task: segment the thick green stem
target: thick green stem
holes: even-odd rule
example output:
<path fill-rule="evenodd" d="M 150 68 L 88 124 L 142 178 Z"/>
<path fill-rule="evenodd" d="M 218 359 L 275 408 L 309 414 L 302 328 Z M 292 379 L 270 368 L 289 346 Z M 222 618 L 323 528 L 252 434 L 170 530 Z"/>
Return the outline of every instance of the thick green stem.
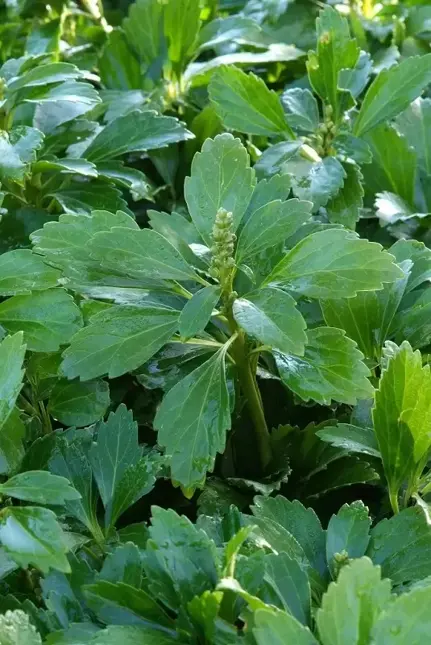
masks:
<path fill-rule="evenodd" d="M 389 495 L 391 504 L 392 510 L 394 514 L 395 515 L 399 513 L 399 508 L 398 495 L 396 491 L 390 491 Z"/>
<path fill-rule="evenodd" d="M 244 332 L 240 330 L 232 317 L 228 316 L 230 325 L 232 332 L 236 332 L 238 336 L 231 348 L 231 353 L 234 357 L 238 373 L 241 388 L 246 400 L 247 407 L 254 426 L 259 452 L 262 469 L 265 470 L 271 461 L 272 455 L 270 436 L 265 418 L 262 401 L 252 365 L 253 358 L 248 355 L 246 345 Z"/>

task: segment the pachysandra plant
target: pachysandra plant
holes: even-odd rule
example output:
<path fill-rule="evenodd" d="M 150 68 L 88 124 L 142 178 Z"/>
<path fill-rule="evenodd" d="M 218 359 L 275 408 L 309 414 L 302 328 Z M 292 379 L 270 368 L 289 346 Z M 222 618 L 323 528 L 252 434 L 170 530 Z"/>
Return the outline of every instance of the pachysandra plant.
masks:
<path fill-rule="evenodd" d="M 80 218 L 64 215 L 32 235 L 35 254 L 62 271 L 64 285 L 79 294 L 106 296 L 106 304 L 96 302 L 86 325 L 68 338 L 60 369 L 64 377 L 85 382 L 109 375 L 110 379 L 139 368 L 167 345 L 175 344 L 179 355 L 197 351 L 202 358 L 201 364 L 167 391 L 153 423 L 169 461 L 172 479 L 190 492 L 204 483 L 207 471 L 212 471 L 216 454 L 223 451 L 231 421 L 232 408 L 244 399 L 253 425 L 263 472 L 271 461 L 271 442 L 255 374 L 260 367 L 277 373 L 284 384 L 301 398 L 329 405 L 333 401 L 352 405 L 373 395 L 370 372 L 354 342 L 335 326 L 319 326 L 308 329 L 301 311 L 302 301 L 351 298 L 364 291 L 374 291 L 404 278 L 393 257 L 379 245 L 359 238 L 355 233 L 341 228 L 313 231 L 311 202 L 287 198 L 290 188 L 288 177 L 278 176 L 257 183 L 244 146 L 229 133 L 208 140 L 193 161 L 191 175 L 185 182 L 185 195 L 192 222 L 183 221 L 194 241 L 188 245 L 164 214 L 151 213 L 150 229 L 140 229 L 129 215 L 98 212 Z M 103 287 L 103 276 L 114 276 L 120 290 L 116 298 L 114 287 Z M 100 273 L 94 284 L 85 285 L 91 271 Z M 71 245 L 78 226 L 80 233 L 79 247 Z M 128 302 L 128 281 L 135 285 Z M 0 307 L 0 322 L 7 321 Z"/>
<path fill-rule="evenodd" d="M 197 0 L 71 1 L 21 1 L 0 6 L 0 644 L 277 645 L 287 642 L 302 645 L 424 645 L 431 631 L 430 429 L 431 261 L 429 222 L 431 208 L 430 7 L 412 2 L 352 2 L 343 5 L 249 0 L 238 5 Z"/>

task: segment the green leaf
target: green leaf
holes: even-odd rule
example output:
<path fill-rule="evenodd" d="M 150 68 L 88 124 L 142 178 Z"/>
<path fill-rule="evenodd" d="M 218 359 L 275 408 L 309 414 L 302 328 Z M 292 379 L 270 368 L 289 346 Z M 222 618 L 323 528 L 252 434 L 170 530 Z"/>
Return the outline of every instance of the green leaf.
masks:
<path fill-rule="evenodd" d="M 97 442 L 92 444 L 89 455 L 94 474 L 106 513 L 106 523 L 107 527 L 111 526 L 119 515 L 140 497 L 154 483 L 156 462 L 150 455 L 142 458 L 143 451 L 138 442 L 137 423 L 133 421 L 132 413 L 122 404 L 118 408 L 116 412 L 110 414 L 106 422 L 101 422 L 97 427 Z"/>
<path fill-rule="evenodd" d="M 140 552 L 138 546 L 132 542 L 128 542 L 117 546 L 108 554 L 98 575 L 98 579 L 105 580 L 109 582 L 122 582 L 130 585 L 133 587 L 140 588 L 142 580 L 142 564 Z"/>
<path fill-rule="evenodd" d="M 337 582 L 332 582 L 323 598 L 321 608 L 318 610 L 316 620 L 321 641 L 323 645 L 340 645 L 346 643 L 358 644 L 370 642 L 371 631 L 374 623 L 384 609 L 391 603 L 391 580 L 382 580 L 380 568 L 373 565 L 369 559 L 364 557 L 354 561 L 341 569 Z"/>
<path fill-rule="evenodd" d="M 289 533 L 293 536 L 304 552 L 311 566 L 322 575 L 326 573 L 325 550 L 325 533 L 315 512 L 310 508 L 305 508 L 298 500 L 290 501 L 280 495 L 274 498 L 259 496 L 255 497 L 254 504 L 251 508 L 254 518 L 265 535 L 266 527 L 273 523 L 279 526 L 282 532 Z"/>
<path fill-rule="evenodd" d="M 332 400 L 351 405 L 355 405 L 357 400 L 370 398 L 373 394 L 373 388 L 367 377 L 371 374 L 368 368 L 362 361 L 363 355 L 357 348 L 356 343 L 346 336 L 343 330 L 327 327 L 314 328 L 307 332 L 308 340 L 303 357 L 273 352 L 281 379 L 286 386 L 305 401 L 313 400 L 321 404 L 330 405 Z"/>
<path fill-rule="evenodd" d="M 51 415 L 65 425 L 70 426 L 83 427 L 96 422 L 104 415 L 110 403 L 109 386 L 105 381 L 100 380 L 83 382 L 77 381 L 69 381 L 60 379 L 54 387 L 51 393 L 48 406 L 48 410 Z"/>
<path fill-rule="evenodd" d="M 420 506 L 414 506 L 403 510 L 398 514 L 389 519 L 385 519 L 378 523 L 371 531 L 371 538 L 367 552 L 368 557 L 372 559 L 374 563 L 381 566 L 383 575 L 391 579 L 394 585 L 400 585 L 422 580 L 431 574 L 431 536 L 428 516 Z"/>
<path fill-rule="evenodd" d="M 199 50 L 213 49 L 226 42 L 235 42 L 239 44 L 253 44 L 261 38 L 262 30 L 258 23 L 253 18 L 237 14 L 221 18 L 216 18 L 207 23 L 200 29 L 199 36 Z"/>
<path fill-rule="evenodd" d="M 58 190 L 49 195 L 56 199 L 62 207 L 65 212 L 74 215 L 90 215 L 93 210 L 102 209 L 116 213 L 117 210 L 128 211 L 127 203 L 122 197 L 121 192 L 113 186 L 94 182 L 82 184 L 75 181 L 67 188 Z"/>
<path fill-rule="evenodd" d="M 93 86 L 88 83 L 78 82 L 74 80 L 70 80 L 58 85 L 51 86 L 42 96 L 38 95 L 33 99 L 31 97 L 26 100 L 35 104 L 35 111 L 33 121 L 33 125 L 46 135 L 54 134 L 57 128 L 61 125 L 69 122 L 88 113 L 101 103 L 101 99 L 98 93 Z"/>
<path fill-rule="evenodd" d="M 83 380 L 90 380 L 106 374 L 113 378 L 139 367 L 155 354 L 171 337 L 177 328 L 178 312 L 162 307 L 151 307 L 115 306 L 93 316 L 89 325 L 75 334 L 68 349 L 63 353 L 64 359 L 61 370 L 70 380 L 78 376 Z"/>
<path fill-rule="evenodd" d="M 110 89 L 117 89 L 125 91 L 137 89 L 140 90 L 142 83 L 142 79 L 139 61 L 129 47 L 125 33 L 115 28 L 108 36 L 107 42 L 99 59 L 99 72 L 104 86 Z"/>
<path fill-rule="evenodd" d="M 54 352 L 62 345 L 67 343 L 76 331 L 82 327 L 82 317 L 79 309 L 75 304 L 72 297 L 63 289 L 55 289 L 37 292 L 27 295 L 15 296 L 5 301 L 0 304 L 0 323 L 11 333 L 22 330 L 28 349 L 40 352 Z"/>
<path fill-rule="evenodd" d="M 68 550 L 64 535 L 53 512 L 45 508 L 28 506 L 26 507 L 12 507 L 3 509 L 0 519 L 0 541 L 8 554 L 19 566 L 26 568 L 31 564 L 46 574 L 52 568 L 66 573 L 70 571 L 70 566 L 65 554 Z"/>
<path fill-rule="evenodd" d="M 368 513 L 368 510 L 361 501 L 357 501 L 350 504 L 344 504 L 340 509 L 336 515 L 332 515 L 327 528 L 326 553 L 326 557 L 332 573 L 336 574 L 337 553 L 346 556 L 350 559 L 361 558 L 366 552 L 370 538 L 370 532 L 371 520 Z"/>
<path fill-rule="evenodd" d="M 131 193 L 132 198 L 135 202 L 141 199 L 148 199 L 152 200 L 152 187 L 146 176 L 139 170 L 125 166 L 121 161 L 114 161 L 112 162 L 100 162 L 97 166 L 97 171 L 100 178 L 106 178 L 122 188 L 127 188 Z"/>
<path fill-rule="evenodd" d="M 356 164 L 344 163 L 343 166 L 345 172 L 344 183 L 338 194 L 329 201 L 326 206 L 329 222 L 336 224 L 341 224 L 347 228 L 354 230 L 357 222 L 360 217 L 360 211 L 363 205 L 363 200 L 364 190 L 362 186 L 363 177 L 359 168 Z"/>
<path fill-rule="evenodd" d="M 258 609 L 254 614 L 254 622 L 253 633 L 258 645 L 284 645 L 288 642 L 295 643 L 295 645 L 317 645 L 317 641 L 308 628 L 303 626 L 292 616 L 282 611 L 277 611 L 269 609 Z"/>
<path fill-rule="evenodd" d="M 130 507 L 142 497 L 147 494 L 153 489 L 156 479 L 161 467 L 164 463 L 163 459 L 156 451 L 148 453 L 135 464 L 130 464 L 125 471 L 116 488 L 112 502 L 109 503 L 106 510 L 106 523 L 111 525 L 115 524 L 116 520 Z"/>
<path fill-rule="evenodd" d="M 164 447 L 169 460 L 173 480 L 180 483 L 184 488 L 192 489 L 202 485 L 208 470 L 212 470 L 217 453 L 222 452 L 225 446 L 227 430 L 231 427 L 230 405 L 225 372 L 225 360 L 226 348 L 224 347 L 200 366 L 170 389 L 164 398 L 157 412 L 154 422 L 154 427 L 158 432 L 158 443 Z"/>
<path fill-rule="evenodd" d="M 161 55 L 163 40 L 163 14 L 164 6 L 161 2 L 157 2 L 153 0 L 138 0 L 130 5 L 128 15 L 123 21 L 123 28 L 129 42 L 137 52 L 147 67 Z"/>
<path fill-rule="evenodd" d="M 20 413 L 17 407 L 13 408 L 6 420 L 4 420 L 4 414 L 7 408 L 7 404 L 12 403 L 13 399 L 7 402 L 1 401 L 3 390 L 0 377 L 0 473 L 3 475 L 10 474 L 18 470 L 25 455 L 23 443 L 26 433 L 26 428 L 20 417 Z M 11 367 L 6 363 L 5 368 Z"/>
<path fill-rule="evenodd" d="M 347 335 L 357 343 L 360 350 L 369 358 L 380 358 L 382 348 L 389 335 L 390 328 L 403 296 L 409 277 L 410 262 L 406 260 L 401 267 L 405 272 L 405 276 L 390 284 L 385 284 L 382 290 L 371 292 L 360 292 L 355 297 L 341 300 L 325 300 L 321 302 L 322 312 L 326 323 L 330 326 L 345 330 Z"/>
<path fill-rule="evenodd" d="M 351 424 L 339 423 L 335 426 L 327 426 L 316 432 L 319 438 L 335 447 L 344 449 L 350 452 L 367 454 L 379 458 L 381 457 L 373 428 L 360 427 Z"/>
<path fill-rule="evenodd" d="M 152 627 L 142 627 L 131 625 L 123 625 L 119 626 L 111 626 L 106 629 L 99 632 L 91 641 L 91 645 L 118 645 L 119 642 L 122 645 L 184 645 L 184 640 L 182 643 L 178 639 L 176 633 L 166 633 Z"/>
<path fill-rule="evenodd" d="M 115 226 L 128 227 L 139 230 L 138 226 L 133 218 L 122 212 L 112 213 L 106 211 L 98 210 L 92 212 L 91 217 L 84 215 L 60 215 L 58 221 L 47 222 L 42 229 L 34 231 L 31 236 L 35 252 L 44 255 L 50 263 L 60 267 L 64 270 L 72 266 L 87 265 L 91 262 L 87 244 L 94 234 L 100 231 L 108 231 Z"/>
<path fill-rule="evenodd" d="M 299 622 L 305 625 L 309 625 L 310 621 L 311 603 L 311 595 L 310 586 L 307 573 L 301 567 L 296 560 L 292 559 L 285 553 L 266 555 L 264 560 L 265 572 L 264 578 L 265 584 L 265 588 L 262 594 L 267 603 L 277 606 L 286 611 L 296 618 Z"/>
<path fill-rule="evenodd" d="M 246 220 L 239 237 L 236 254 L 239 262 L 243 262 L 258 253 L 283 241 L 292 235 L 311 217 L 312 202 L 291 199 L 286 201 L 277 200 L 266 202 L 261 205 L 256 204 L 254 209 Z"/>
<path fill-rule="evenodd" d="M 0 133 L 0 180 L 10 180 L 19 182 L 23 181 L 24 177 L 29 171 L 29 164 L 36 159 L 36 151 L 41 147 L 43 140 L 43 134 L 37 129 L 26 126 L 18 126 L 8 133 L 4 131 Z"/>
<path fill-rule="evenodd" d="M 72 488 L 68 480 L 63 477 L 57 476 L 45 471 L 28 471 L 15 475 L 6 482 L 0 485 L 1 494 L 22 500 L 42 504 L 54 505 L 63 504 L 68 500 L 75 500 L 80 498 L 79 492 Z"/>
<path fill-rule="evenodd" d="M 389 191 L 401 197 L 408 205 L 413 206 L 414 202 L 417 161 L 416 153 L 407 139 L 396 131 L 392 125 L 383 124 L 370 132 L 365 138 L 373 154 L 373 163 L 364 168 L 367 189 L 370 193 L 375 192 Z"/>
<path fill-rule="evenodd" d="M 303 200 L 307 200 L 313 203 L 313 212 L 317 211 L 321 207 L 326 206 L 329 200 L 335 197 L 343 186 L 346 173 L 341 163 L 334 157 L 329 156 L 317 163 L 301 160 L 301 165 L 298 169 L 294 168 L 292 174 L 289 168 L 287 170 L 291 175 L 293 191 L 296 196 Z"/>
<path fill-rule="evenodd" d="M 57 171 L 85 176 L 88 177 L 98 177 L 96 166 L 84 159 L 78 159 L 70 158 L 58 159 L 55 157 L 49 158 L 38 161 L 32 165 L 32 172 L 35 173 L 51 171 Z"/>
<path fill-rule="evenodd" d="M 84 152 L 85 158 L 96 163 L 105 160 L 111 160 L 128 153 L 137 152 L 162 148 L 174 143 L 192 138 L 193 136 L 176 118 L 158 115 L 155 111 L 135 111 L 112 121 L 95 137 Z"/>
<path fill-rule="evenodd" d="M 408 480 L 410 486 L 417 486 L 417 478 L 424 466 L 431 443 L 431 438 L 427 430 L 428 424 L 431 420 L 431 378 L 429 366 L 422 367 L 422 358 L 419 351 L 414 352 L 406 340 L 390 359 L 380 379 L 380 384 L 375 397 L 375 405 L 373 412 L 374 427 L 388 485 L 390 497 L 394 509 L 398 506 L 397 495 L 402 485 Z"/>
<path fill-rule="evenodd" d="M 431 99 L 419 98 L 409 104 L 406 110 L 399 115 L 396 120 L 396 127 L 404 136 L 410 145 L 415 151 L 420 169 L 426 173 L 431 175 L 431 158 L 430 154 L 431 146 Z"/>
<path fill-rule="evenodd" d="M 411 292 L 402 300 L 400 309 L 394 319 L 392 329 L 397 342 L 401 342 L 405 339 L 415 348 L 425 347 L 429 345 L 430 339 L 430 321 L 431 293 L 428 287 L 424 289 Z"/>
<path fill-rule="evenodd" d="M 334 119 L 336 123 L 342 115 L 343 110 L 351 107 L 354 103 L 350 95 L 340 88 L 340 74 L 341 70 L 354 68 L 358 60 L 360 51 L 355 39 L 351 36 L 347 19 L 341 16 L 335 8 L 326 7 L 320 14 L 316 22 L 317 36 L 317 52 L 310 52 L 307 64 L 307 69 L 310 82 L 316 93 L 328 104 L 332 106 L 334 114 Z"/>
<path fill-rule="evenodd" d="M 69 444 L 65 440 L 58 441 L 54 452 L 49 462 L 50 471 L 69 480 L 73 486 L 81 495 L 81 499 L 68 501 L 65 504 L 66 511 L 67 515 L 74 517 L 84 524 L 99 540 L 102 536 L 97 520 L 96 509 L 97 496 L 91 467 L 86 450 L 83 443 L 78 440 Z"/>
<path fill-rule="evenodd" d="M 151 593 L 162 602 L 165 606 L 174 611 L 205 591 L 214 589 L 218 579 L 218 573 L 216 565 L 217 552 L 214 542 L 207 536 L 205 532 L 195 527 L 187 517 L 177 515 L 174 510 L 168 510 L 153 506 L 149 540 L 143 562 Z"/>
<path fill-rule="evenodd" d="M 354 125 L 354 135 L 362 136 L 384 121 L 389 121 L 402 111 L 421 94 L 423 90 L 431 81 L 431 54 L 423 56 L 416 56 L 410 57 L 386 70 L 380 72 L 367 91 Z"/>
<path fill-rule="evenodd" d="M 406 288 L 406 292 L 410 292 L 424 282 L 428 282 L 431 277 L 431 250 L 421 242 L 414 240 L 400 239 L 389 249 L 395 257 L 398 264 L 410 259 L 413 263 Z"/>
<path fill-rule="evenodd" d="M 168 55 L 174 69 L 178 78 L 180 78 L 180 74 L 188 60 L 193 54 L 197 45 L 197 37 L 200 26 L 200 13 L 201 9 L 199 0 L 177 0 L 174 2 L 169 2 L 165 5 L 164 18 L 164 34 L 168 41 Z"/>
<path fill-rule="evenodd" d="M 26 294 L 32 291 L 48 289 L 56 285 L 60 276 L 59 272 L 45 264 L 42 259 L 35 255 L 30 250 L 24 249 L 17 249 L 0 255 L 0 294 L 3 296 L 8 296 L 20 294 Z"/>
<path fill-rule="evenodd" d="M 233 66 L 221 66 L 212 76 L 209 86 L 209 93 L 210 99 L 219 117 L 226 128 L 250 134 L 266 136 L 274 136 L 286 133 L 290 138 L 294 138 L 293 133 L 286 120 L 280 100 L 276 93 L 268 88 L 264 81 L 252 73 L 248 74 Z"/>
<path fill-rule="evenodd" d="M 296 307 L 296 302 L 290 295 L 280 289 L 264 288 L 250 295 L 246 298 L 237 298 L 233 304 L 233 314 L 236 321 L 247 333 L 264 345 L 275 348 L 281 352 L 304 355 L 304 346 L 307 341 L 307 337 L 305 332 L 306 324 L 301 314 Z"/>
<path fill-rule="evenodd" d="M 24 375 L 23 364 L 26 347 L 23 343 L 23 335 L 21 331 L 14 335 L 7 337 L 0 342 L 0 436 L 5 427 L 15 410 L 15 403 L 22 386 L 22 380 Z M 0 439 L 0 453 L 2 447 Z"/>
<path fill-rule="evenodd" d="M 202 151 L 194 156 L 191 169 L 191 177 L 187 177 L 185 181 L 184 192 L 189 211 L 194 224 L 207 245 L 211 247 L 212 241 L 211 235 L 217 211 L 222 207 L 233 214 L 233 230 L 237 229 L 250 201 L 255 184 L 254 171 L 250 168 L 248 154 L 242 143 L 227 132 L 212 139 L 207 139 L 202 147 Z"/>
<path fill-rule="evenodd" d="M 121 274 L 137 277 L 141 277 L 158 280 L 168 279 L 173 280 L 199 280 L 198 276 L 172 244 L 165 238 L 154 230 L 147 228 L 137 231 L 130 228 L 114 227 L 109 231 L 97 233 L 92 239 L 89 246 L 92 257 L 104 267 Z"/>
<path fill-rule="evenodd" d="M 58 62 L 60 63 L 50 63 L 44 64 L 29 70 L 13 79 L 8 81 L 7 88 L 8 92 L 15 92 L 20 89 L 33 87 L 34 88 L 44 86 L 44 89 L 49 91 L 48 86 L 54 83 L 58 83 L 69 80 L 74 80 L 81 77 L 85 74 L 74 65 L 69 63 Z"/>
<path fill-rule="evenodd" d="M 396 598 L 380 616 L 376 622 L 372 631 L 373 642 L 383 645 L 403 645 L 407 643 L 411 645 L 422 645 L 429 636 L 431 625 L 429 606 L 431 598 L 431 588 L 427 587 L 413 590 Z"/>
<path fill-rule="evenodd" d="M 138 589 L 121 582 L 112 583 L 100 579 L 97 583 L 83 586 L 83 592 L 88 604 L 100 620 L 106 624 L 133 624 L 151 627 L 157 631 L 164 627 L 168 628 L 172 626 L 172 621 L 158 604 L 155 599 L 142 589 Z"/>
<path fill-rule="evenodd" d="M 340 229 L 330 229 L 311 234 L 303 239 L 286 255 L 265 280 L 265 284 L 276 282 L 304 296 L 321 299 L 353 297 L 359 291 L 380 290 L 385 282 L 393 282 L 397 279 L 403 277 L 403 273 L 399 267 L 394 264 L 394 258 L 384 250 L 379 244 L 362 239 L 353 233 Z"/>
<path fill-rule="evenodd" d="M 291 127 L 299 130 L 303 132 L 314 132 L 317 128 L 319 124 L 319 113 L 317 101 L 310 90 L 297 87 L 284 91 L 280 98 L 283 106 L 287 114 L 288 121 Z"/>
<path fill-rule="evenodd" d="M 218 302 L 220 297 L 220 291 L 219 287 L 211 285 L 196 292 L 190 300 L 188 300 L 179 317 L 179 331 L 182 338 L 187 339 L 203 332 L 211 317 L 212 313 Z"/>

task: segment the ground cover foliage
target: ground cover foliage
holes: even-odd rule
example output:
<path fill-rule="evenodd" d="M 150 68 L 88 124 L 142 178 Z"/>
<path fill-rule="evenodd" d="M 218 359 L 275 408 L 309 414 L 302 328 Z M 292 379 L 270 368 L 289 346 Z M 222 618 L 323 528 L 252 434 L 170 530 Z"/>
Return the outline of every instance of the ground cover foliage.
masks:
<path fill-rule="evenodd" d="M 181 0 L 128 2 L 8 0 L 0 8 L 0 500 L 0 644 L 267 645 L 421 645 L 429 640 L 431 588 L 430 452 L 431 438 L 430 311 L 431 245 L 431 7 L 425 2 L 351 2 L 339 5 L 283 0 Z"/>

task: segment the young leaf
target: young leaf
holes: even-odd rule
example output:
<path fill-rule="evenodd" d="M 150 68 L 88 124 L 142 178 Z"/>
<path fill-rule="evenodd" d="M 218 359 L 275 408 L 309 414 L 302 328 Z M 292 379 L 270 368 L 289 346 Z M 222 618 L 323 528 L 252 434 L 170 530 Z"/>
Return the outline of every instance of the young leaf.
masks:
<path fill-rule="evenodd" d="M 385 519 L 380 522 L 372 529 L 370 542 L 366 554 L 376 564 L 381 566 L 383 575 L 391 579 L 394 585 L 401 585 L 422 580 L 431 574 L 431 537 L 428 516 L 421 507 L 415 506 L 403 510 L 398 514 L 389 519 Z"/>
<path fill-rule="evenodd" d="M 336 515 L 332 515 L 327 528 L 326 553 L 327 561 L 332 571 L 333 575 L 337 573 L 336 568 L 336 558 L 337 554 L 348 557 L 349 559 L 360 558 L 364 555 L 367 549 L 370 538 L 370 532 L 371 520 L 368 513 L 368 510 L 360 500 L 351 504 L 344 504 Z"/>
<path fill-rule="evenodd" d="M 134 111 L 111 122 L 94 138 L 84 153 L 85 158 L 93 162 L 97 162 L 114 159 L 126 153 L 146 151 L 165 147 L 170 144 L 189 139 L 194 137 L 176 118 L 158 115 L 155 111 Z"/>
<path fill-rule="evenodd" d="M 305 333 L 306 324 L 301 314 L 296 307 L 296 302 L 290 295 L 279 289 L 271 288 L 264 288 L 243 298 L 235 299 L 233 306 L 233 314 L 236 321 L 248 334 L 263 344 L 274 348 L 282 352 L 304 355 L 304 346 L 307 341 L 307 337 Z"/>
<path fill-rule="evenodd" d="M 224 449 L 227 431 L 231 426 L 230 406 L 225 371 L 225 359 L 226 349 L 222 348 L 204 363 L 175 385 L 165 396 L 157 412 L 154 422 L 154 427 L 158 432 L 158 442 L 165 448 L 169 461 L 173 480 L 179 482 L 184 488 L 193 489 L 203 484 L 207 470 L 212 470 L 217 453 Z"/>
<path fill-rule="evenodd" d="M 20 295 L 29 293 L 31 291 L 48 289 L 57 285 L 60 274 L 57 270 L 44 263 L 42 259 L 37 256 L 27 249 L 16 249 L 0 255 L 0 295 L 5 296 Z"/>
<path fill-rule="evenodd" d="M 291 199 L 286 201 L 276 200 L 265 203 L 259 207 L 257 203 L 249 216 L 245 215 L 246 220 L 239 237 L 236 254 L 239 262 L 243 262 L 266 249 L 271 247 L 283 241 L 292 235 L 311 217 L 312 202 Z"/>
<path fill-rule="evenodd" d="M 203 332 L 211 317 L 213 311 L 220 297 L 220 290 L 218 286 L 211 285 L 196 292 L 191 299 L 187 302 L 180 315 L 179 320 L 179 332 L 182 338 L 187 339 Z"/>
<path fill-rule="evenodd" d="M 167 279 L 174 280 L 183 280 L 198 279 L 196 274 L 170 242 L 156 231 L 147 228 L 137 231 L 130 228 L 113 227 L 110 231 L 97 233 L 90 241 L 89 246 L 92 257 L 100 262 L 102 266 L 113 271 L 127 275 L 159 280 Z"/>
<path fill-rule="evenodd" d="M 416 467 L 426 459 L 431 442 L 427 429 L 431 419 L 431 379 L 429 366 L 422 367 L 422 358 L 419 351 L 414 352 L 408 343 L 404 342 L 391 358 L 381 376 L 379 388 L 376 392 L 375 405 L 373 412 L 374 427 L 388 484 L 391 501 L 394 509 L 398 507 L 397 496 L 402 485 L 408 480 L 410 486 L 417 486 L 416 475 Z"/>
<path fill-rule="evenodd" d="M 52 352 L 58 350 L 60 346 L 67 343 L 70 339 L 82 326 L 82 317 L 79 309 L 75 304 L 72 297 L 63 289 L 55 289 L 37 292 L 27 295 L 15 296 L 5 301 L 0 304 L 0 323 L 11 333 L 18 331 L 23 331 L 28 350 L 41 352 Z"/>
<path fill-rule="evenodd" d="M 177 515 L 174 510 L 168 510 L 153 506 L 151 525 L 149 529 L 150 535 L 144 559 L 144 569 L 149 582 L 149 587 L 153 595 L 163 602 L 165 606 L 174 611 L 205 591 L 214 589 L 218 579 L 218 573 L 216 565 L 216 550 L 214 542 L 207 536 L 205 532 L 195 527 L 186 517 Z"/>
<path fill-rule="evenodd" d="M 370 371 L 362 361 L 363 355 L 357 348 L 356 343 L 346 336 L 343 330 L 326 327 L 312 329 L 307 332 L 308 340 L 303 357 L 285 354 L 275 351 L 274 355 L 281 379 L 285 385 L 305 401 L 313 400 L 321 404 L 330 405 L 332 400 L 351 405 L 355 405 L 358 399 L 366 399 L 373 396 L 373 388 L 367 377 L 370 375 Z"/>
<path fill-rule="evenodd" d="M 26 347 L 23 343 L 23 335 L 21 331 L 14 335 L 7 337 L 0 342 L 0 432 L 4 430 L 7 423 L 14 411 L 15 407 L 15 403 L 21 389 L 24 372 L 22 368 Z"/>
<path fill-rule="evenodd" d="M 107 374 L 112 378 L 137 368 L 154 355 L 171 337 L 177 328 L 178 312 L 164 307 L 151 307 L 115 306 L 93 316 L 89 325 L 75 334 L 68 349 L 63 354 L 64 358 L 62 369 L 67 378 L 72 379 L 78 376 L 83 380 L 89 380 Z"/>
<path fill-rule="evenodd" d="M 89 381 L 85 382 L 76 381 L 68 381 L 64 379 L 59 379 L 52 390 L 49 401 L 48 410 L 51 415 L 65 425 L 80 427 L 87 426 L 99 420 L 105 413 L 110 403 L 109 388 L 108 383 L 102 380 Z"/>
<path fill-rule="evenodd" d="M 397 279 L 403 277 L 403 273 L 399 267 L 394 264 L 394 258 L 377 243 L 358 238 L 354 233 L 339 229 L 330 229 L 311 234 L 299 242 L 281 261 L 266 279 L 264 285 L 276 282 L 307 297 L 322 299 L 352 297 L 359 291 L 380 290 L 385 282 L 393 282 Z"/>
<path fill-rule="evenodd" d="M 98 575 L 98 579 L 110 582 L 123 582 L 133 587 L 140 588 L 142 580 L 142 563 L 140 551 L 137 545 L 130 541 L 124 544 L 121 544 L 108 554 Z"/>
<path fill-rule="evenodd" d="M 233 66 L 221 66 L 212 76 L 209 86 L 209 93 L 210 99 L 219 117 L 226 128 L 255 135 L 273 136 L 285 133 L 290 138 L 294 138 L 293 133 L 286 120 L 280 100 L 276 93 L 268 88 L 263 80 L 252 73 L 248 74 Z"/>
<path fill-rule="evenodd" d="M 79 499 L 80 495 L 78 491 L 71 487 L 69 481 L 63 477 L 57 476 L 45 471 L 30 471 L 17 474 L 4 483 L 0 485 L 0 490 L 1 494 L 23 500 L 40 504 L 57 505 L 64 504 L 65 501 Z"/>
<path fill-rule="evenodd" d="M 324 552 L 325 544 L 325 533 L 315 512 L 310 508 L 305 508 L 298 500 L 290 501 L 280 495 L 274 498 L 267 498 L 259 496 L 254 499 L 254 504 L 251 508 L 254 518 L 259 521 L 259 526 L 263 527 L 268 523 L 273 522 L 290 533 L 302 548 L 311 566 L 323 576 L 326 571 L 326 565 Z"/>
<path fill-rule="evenodd" d="M 254 621 L 253 634 L 258 645 L 284 645 L 288 642 L 295 643 L 295 645 L 318 645 L 318 643 L 308 628 L 300 624 L 294 617 L 287 613 L 282 611 L 277 611 L 271 608 L 266 609 L 258 609 L 254 614 Z"/>
<path fill-rule="evenodd" d="M 429 610 L 429 606 L 431 599 L 431 587 L 415 589 L 396 598 L 380 616 L 376 622 L 372 631 L 373 642 L 388 645 L 403 645 L 407 643 L 411 645 L 422 645 L 429 636 L 431 628 L 431 620 Z"/>
<path fill-rule="evenodd" d="M 32 565 L 46 573 L 52 568 L 66 573 L 70 571 L 70 566 L 66 556 L 67 549 L 65 537 L 53 512 L 45 508 L 28 506 L 26 507 L 12 507 L 3 509 L 0 519 L 0 541 L 6 551 L 17 564 L 24 568 Z"/>
<path fill-rule="evenodd" d="M 342 643 L 369 643 L 373 625 L 381 613 L 389 604 L 391 600 L 391 581 L 386 579 L 382 580 L 380 568 L 373 565 L 369 559 L 364 557 L 354 561 L 341 569 L 337 582 L 332 582 L 322 600 L 322 607 L 318 610 L 316 620 L 321 641 L 323 645 L 338 645 Z"/>
<path fill-rule="evenodd" d="M 193 55 L 196 45 L 197 37 L 200 25 L 200 12 L 201 10 L 199 0 L 177 0 L 174 2 L 169 2 L 165 5 L 164 18 L 164 32 L 169 44 L 168 51 L 168 55 L 174 69 L 179 77 L 189 58 Z"/>
<path fill-rule="evenodd" d="M 328 104 L 332 107 L 336 123 L 342 115 L 343 110 L 355 105 L 352 99 L 340 86 L 340 70 L 354 68 L 358 60 L 360 51 L 355 39 L 351 38 L 348 21 L 334 8 L 327 6 L 320 14 L 316 22 L 317 36 L 317 52 L 310 52 L 307 64 L 307 69 L 310 82 L 317 94 Z"/>
<path fill-rule="evenodd" d="M 217 211 L 222 208 L 233 214 L 233 232 L 237 229 L 250 201 L 255 184 L 254 171 L 250 168 L 248 154 L 239 139 L 234 138 L 229 134 L 225 133 L 212 139 L 207 139 L 202 147 L 202 151 L 194 156 L 191 169 L 191 176 L 186 178 L 184 189 L 185 197 L 192 220 L 203 239 L 208 246 L 212 245 L 211 235 Z"/>
<path fill-rule="evenodd" d="M 421 94 L 423 90 L 431 81 L 431 54 L 409 57 L 400 63 L 380 72 L 367 91 L 354 125 L 354 135 L 362 136 L 384 121 L 389 121 L 402 111 Z"/>

